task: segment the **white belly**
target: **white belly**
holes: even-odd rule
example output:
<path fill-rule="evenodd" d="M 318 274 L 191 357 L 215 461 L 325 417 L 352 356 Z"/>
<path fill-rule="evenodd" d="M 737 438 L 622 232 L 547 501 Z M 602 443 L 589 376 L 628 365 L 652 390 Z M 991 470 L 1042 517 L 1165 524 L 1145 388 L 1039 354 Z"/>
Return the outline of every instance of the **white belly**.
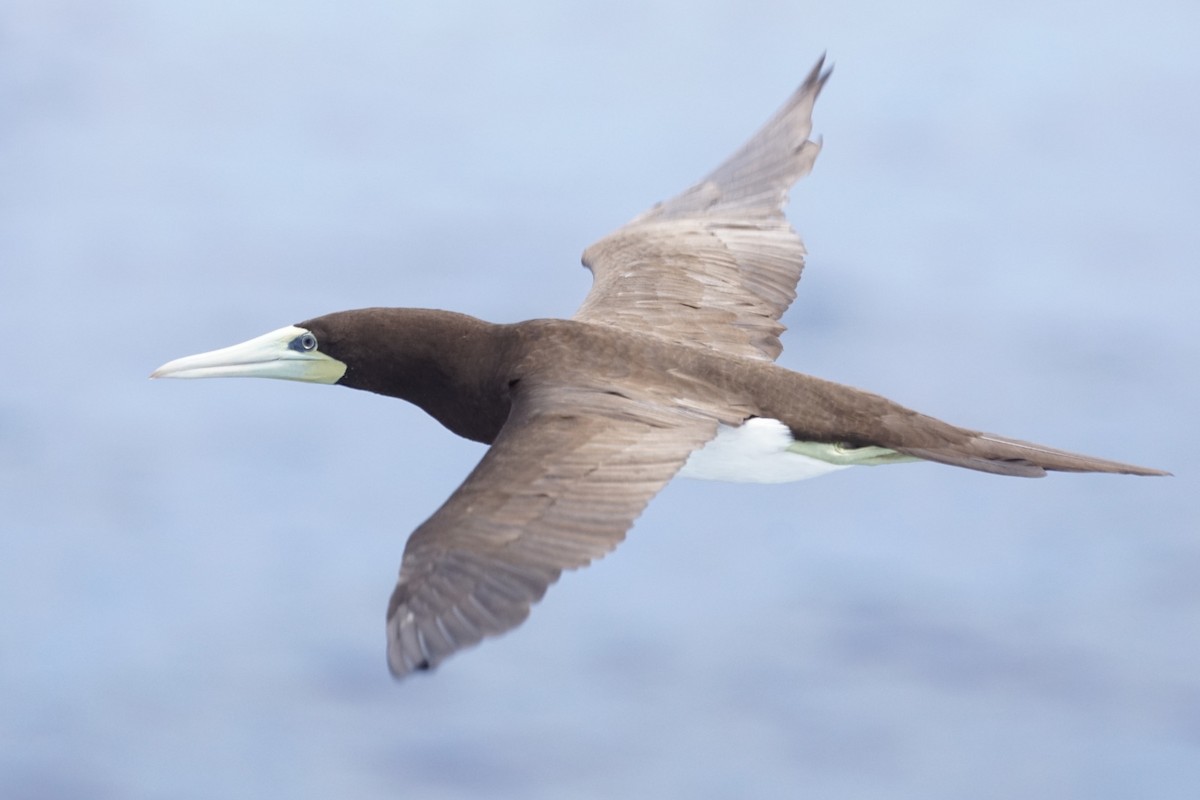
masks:
<path fill-rule="evenodd" d="M 721 425 L 716 437 L 701 448 L 693 452 L 678 475 L 689 478 L 738 482 L 773 483 L 791 482 L 810 478 L 849 467 L 850 463 L 833 463 L 789 450 L 795 443 L 787 426 L 775 419 L 753 418 L 738 427 Z"/>

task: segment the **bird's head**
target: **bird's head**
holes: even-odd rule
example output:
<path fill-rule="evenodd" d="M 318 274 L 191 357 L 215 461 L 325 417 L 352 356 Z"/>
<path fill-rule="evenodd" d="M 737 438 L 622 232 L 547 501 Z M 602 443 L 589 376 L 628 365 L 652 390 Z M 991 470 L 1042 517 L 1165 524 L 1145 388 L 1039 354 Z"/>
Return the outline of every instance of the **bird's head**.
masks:
<path fill-rule="evenodd" d="M 152 372 L 150 378 L 168 378 L 248 377 L 269 378 L 329 384 L 339 383 L 347 371 L 347 363 L 340 357 L 337 337 L 318 319 L 307 323 L 286 326 L 233 346 L 181 358 L 168 362 Z"/>

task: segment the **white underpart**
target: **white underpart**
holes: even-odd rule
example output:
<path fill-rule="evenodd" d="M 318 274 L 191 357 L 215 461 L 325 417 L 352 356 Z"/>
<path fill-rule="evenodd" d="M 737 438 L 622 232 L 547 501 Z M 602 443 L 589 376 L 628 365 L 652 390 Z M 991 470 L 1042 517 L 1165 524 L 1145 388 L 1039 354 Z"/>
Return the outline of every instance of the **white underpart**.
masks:
<path fill-rule="evenodd" d="M 738 427 L 721 425 L 715 438 L 699 449 L 693 452 L 679 474 L 690 478 L 736 482 L 776 483 L 796 481 L 814 477 L 851 466 L 870 466 L 921 460 L 883 447 L 873 446 L 856 447 L 844 444 L 795 440 L 787 426 L 778 420 L 766 418 L 751 418 Z"/>
<path fill-rule="evenodd" d="M 797 481 L 819 476 L 851 466 L 851 464 L 838 464 L 790 451 L 794 440 L 787 426 L 778 420 L 763 418 L 751 418 L 738 427 L 721 425 L 715 438 L 699 449 L 693 452 L 678 475 L 688 478 L 736 482 L 777 483 Z"/>

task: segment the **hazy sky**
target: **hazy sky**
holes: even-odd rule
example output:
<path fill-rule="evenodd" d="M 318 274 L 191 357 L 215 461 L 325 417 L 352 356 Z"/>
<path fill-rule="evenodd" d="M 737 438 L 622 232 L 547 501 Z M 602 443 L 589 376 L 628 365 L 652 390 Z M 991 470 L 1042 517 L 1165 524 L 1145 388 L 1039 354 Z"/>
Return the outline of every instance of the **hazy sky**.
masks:
<path fill-rule="evenodd" d="M 15 0 L 0 10 L 0 318 L 7 337 L 0 397 L 0 784 L 11 798 L 414 797 L 1192 798 L 1200 779 L 1200 498 L 1195 413 L 1200 404 L 1197 254 L 1200 250 L 1200 15 L 1194 4 L 669 2 L 467 4 Z M 1175 471 L 1173 480 L 1056 475 L 1042 481 L 1006 479 L 926 464 L 855 470 L 788 487 L 672 483 L 611 557 L 555 585 L 522 629 L 456 657 L 435 673 L 396 685 L 385 671 L 383 617 L 406 537 L 460 482 L 483 451 L 399 402 L 335 388 L 235 381 L 149 383 L 145 375 L 167 359 L 228 344 L 328 311 L 370 305 L 441 306 L 497 321 L 572 314 L 590 284 L 577 258 L 589 242 L 699 178 L 755 130 L 827 50 L 836 68 L 814 114 L 826 148 L 788 207 L 811 252 L 781 363 L 871 390 L 960 424 Z"/>

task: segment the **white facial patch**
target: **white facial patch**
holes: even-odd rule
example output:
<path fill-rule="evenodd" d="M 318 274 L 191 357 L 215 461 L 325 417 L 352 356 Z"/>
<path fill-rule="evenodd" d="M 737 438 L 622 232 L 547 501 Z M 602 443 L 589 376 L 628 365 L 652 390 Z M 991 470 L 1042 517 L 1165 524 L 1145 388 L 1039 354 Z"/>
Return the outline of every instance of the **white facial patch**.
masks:
<path fill-rule="evenodd" d="M 851 463 L 836 464 L 789 450 L 794 443 L 790 430 L 779 420 L 753 417 L 738 427 L 721 425 L 715 438 L 698 450 L 694 451 L 678 475 L 689 478 L 735 482 L 778 483 L 797 481 L 819 476 L 848 467 Z"/>

